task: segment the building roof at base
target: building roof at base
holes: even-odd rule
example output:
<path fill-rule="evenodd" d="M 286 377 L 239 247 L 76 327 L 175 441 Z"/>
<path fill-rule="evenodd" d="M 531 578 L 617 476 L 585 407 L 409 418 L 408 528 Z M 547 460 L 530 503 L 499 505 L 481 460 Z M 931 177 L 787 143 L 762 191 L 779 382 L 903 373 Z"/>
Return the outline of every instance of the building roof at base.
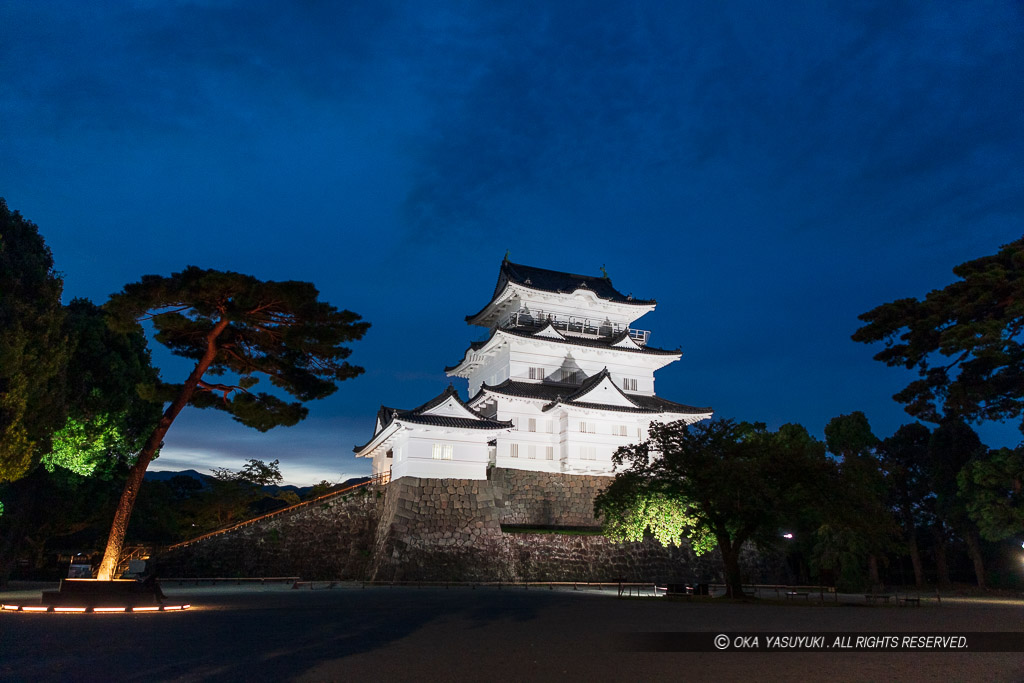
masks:
<path fill-rule="evenodd" d="M 655 300 L 636 299 L 617 290 L 606 275 L 596 276 L 569 273 L 520 264 L 511 263 L 507 259 L 502 261 L 499 272 L 499 277 L 492 298 L 492 302 L 502 292 L 509 282 L 538 291 L 569 294 L 579 289 L 591 290 L 599 298 L 618 303 L 645 306 L 651 306 L 656 304 Z M 490 305 L 489 301 L 480 312 L 466 316 L 467 321 L 477 317 Z"/>
<path fill-rule="evenodd" d="M 448 428 L 501 430 L 513 428 L 513 422 L 487 419 L 478 413 L 462 401 L 453 385 L 449 384 L 448 388 L 438 396 L 414 409 L 404 410 L 381 406 L 377 415 L 377 428 L 372 438 L 365 444 L 354 447 L 353 451 L 358 453 L 371 444 L 378 435 L 385 430 L 396 420 L 416 424 Z M 442 405 L 451 398 L 474 417 L 461 417 L 425 414 L 432 409 Z"/>
<path fill-rule="evenodd" d="M 634 407 L 593 403 L 574 400 L 574 397 L 583 397 L 595 386 L 611 374 L 606 369 L 589 378 L 579 385 L 574 385 L 555 383 L 535 383 L 521 382 L 509 379 L 491 387 L 485 383 L 477 394 L 471 399 L 471 403 L 486 392 L 509 396 L 547 401 L 542 410 L 548 410 L 559 404 L 576 407 L 626 412 L 659 414 L 663 413 L 684 414 L 710 414 L 714 411 L 709 407 L 692 407 L 655 396 L 622 393 Z"/>

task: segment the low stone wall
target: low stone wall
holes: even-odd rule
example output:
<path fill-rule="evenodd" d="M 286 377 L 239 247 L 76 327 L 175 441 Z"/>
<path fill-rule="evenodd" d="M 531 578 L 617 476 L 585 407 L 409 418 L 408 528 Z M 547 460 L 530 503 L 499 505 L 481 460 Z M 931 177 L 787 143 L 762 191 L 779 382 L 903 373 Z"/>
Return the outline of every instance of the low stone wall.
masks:
<path fill-rule="evenodd" d="M 651 538 L 641 543 L 615 543 L 600 535 L 585 536 L 564 534 L 514 534 L 503 535 L 514 579 L 521 581 L 545 580 L 552 581 L 574 581 L 579 580 L 602 581 L 649 581 L 663 583 L 724 583 L 723 566 L 717 551 L 696 558 L 689 546 L 664 547 Z M 784 563 L 780 557 L 748 550 L 741 553 L 741 571 L 747 583 L 776 583 L 784 572 Z"/>
<path fill-rule="evenodd" d="M 156 557 L 158 574 L 163 577 L 249 577 L 300 576 L 308 580 L 362 579 L 366 577 L 372 558 L 372 549 L 385 496 L 383 490 L 362 488 L 350 494 L 345 494 L 215 536 Z"/>
<path fill-rule="evenodd" d="M 427 581 L 606 581 L 721 582 L 721 563 L 716 552 L 697 559 L 688 547 L 666 548 L 651 539 L 641 543 L 614 543 L 600 535 L 541 533 L 502 533 L 501 525 L 597 526 L 592 510 L 593 498 L 611 479 L 495 469 L 488 481 L 402 477 L 381 488 L 362 489 L 178 549 L 162 558 L 158 569 L 162 576 L 300 576 L 306 579 L 351 579 Z M 742 560 L 745 581 L 774 583 L 783 580 L 784 564 L 779 557 L 747 551 Z"/>

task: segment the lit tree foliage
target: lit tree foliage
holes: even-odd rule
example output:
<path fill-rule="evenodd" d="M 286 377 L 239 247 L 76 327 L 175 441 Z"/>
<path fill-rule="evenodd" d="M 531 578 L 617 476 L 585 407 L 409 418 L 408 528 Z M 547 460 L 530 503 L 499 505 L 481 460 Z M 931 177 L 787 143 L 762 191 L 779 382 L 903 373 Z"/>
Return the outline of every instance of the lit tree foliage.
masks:
<path fill-rule="evenodd" d="M 717 544 L 724 563 L 728 595 L 737 597 L 742 595 L 739 554 L 743 544 L 749 541 L 764 545 L 776 543 L 780 528 L 822 499 L 833 469 L 824 454 L 824 447 L 798 425 L 785 425 L 776 432 L 768 432 L 763 424 L 736 423 L 730 420 L 716 420 L 687 426 L 683 421 L 666 425 L 652 424 L 647 441 L 618 449 L 613 457 L 615 464 L 627 466 L 595 500 L 595 512 L 603 517 L 604 530 L 612 538 L 637 541 L 647 529 L 664 544 L 676 544 L 685 537 L 699 555 Z"/>
<path fill-rule="evenodd" d="M 1024 445 L 1014 449 L 1004 448 L 992 451 L 985 457 L 967 463 L 958 475 L 959 490 L 972 520 L 976 523 L 983 537 L 991 541 L 999 541 L 1024 532 Z"/>
<path fill-rule="evenodd" d="M 363 370 L 344 361 L 351 353 L 344 344 L 361 338 L 368 327 L 356 314 L 319 301 L 319 293 L 311 283 L 261 281 L 249 275 L 190 267 L 168 277 L 149 275 L 112 296 L 106 307 L 116 329 L 131 330 L 147 319 L 156 330 L 156 339 L 175 354 L 195 361 L 194 369 L 182 384 L 160 384 L 155 395 L 168 403 L 161 419 L 146 441 L 132 469 L 116 513 L 98 578 L 111 579 L 117 566 L 129 520 L 145 471 L 174 420 L 186 405 L 223 410 L 239 422 L 262 431 L 281 425 L 294 425 L 308 413 L 302 402 L 325 397 L 337 390 L 337 382 L 356 376 Z M 291 403 L 267 392 L 251 392 L 260 375 L 267 377 L 274 386 L 299 400 Z M 211 379 L 226 375 L 231 378 L 222 382 Z"/>
<path fill-rule="evenodd" d="M 1019 419 L 1024 411 L 1024 345 L 1020 342 L 1024 328 L 1024 242 L 1023 238 L 1003 246 L 997 254 L 968 261 L 952 270 L 961 279 L 942 289 L 932 291 L 922 300 L 906 298 L 882 305 L 860 316 L 866 324 L 852 336 L 855 341 L 869 343 L 884 341 L 886 347 L 874 357 L 890 366 L 901 366 L 918 371 L 919 378 L 894 396 L 911 415 L 930 422 L 939 422 L 942 415 L 972 420 Z"/>
<path fill-rule="evenodd" d="M 109 329 L 103 310 L 85 299 L 74 299 L 66 308 L 64 330 L 69 361 L 62 378 L 67 417 L 63 427 L 53 434 L 51 450 L 42 456 L 42 466 L 18 481 L 3 486 L 3 496 L 10 502 L 8 516 L 0 525 L 0 583 L 4 580 L 26 547 L 38 555 L 52 538 L 65 536 L 96 524 L 127 472 L 127 468 L 161 415 L 161 405 L 140 399 L 139 388 L 151 387 L 157 380 L 142 332 L 122 334 Z"/>
<path fill-rule="evenodd" d="M 50 449 L 51 434 L 65 421 L 65 407 L 63 375 L 67 361 L 63 326 L 64 310 L 61 304 L 62 280 L 54 271 L 52 254 L 40 235 L 37 226 L 8 208 L 6 202 L 0 197 L 0 482 L 16 480 L 26 475 Z"/>
<path fill-rule="evenodd" d="M 150 396 L 159 378 L 151 364 L 144 334 L 139 329 L 119 333 L 109 328 L 104 310 L 85 299 L 74 299 L 67 308 L 66 331 L 71 354 L 66 375 L 66 397 L 69 413 L 65 425 L 54 434 L 52 451 L 43 457 L 42 462 L 51 473 L 55 467 L 62 467 L 79 475 L 108 477 L 118 465 L 132 462 L 162 413 L 160 404 L 142 399 L 139 393 Z"/>
<path fill-rule="evenodd" d="M 652 482 L 632 472 L 625 472 L 615 480 L 615 490 L 601 494 L 597 508 L 602 516 L 604 535 L 615 541 L 640 542 L 648 532 L 664 546 L 679 546 L 687 539 L 697 555 L 701 555 L 715 548 L 714 537 L 706 534 L 706 527 L 699 525 L 697 517 L 688 513 L 689 505 L 683 500 L 657 490 Z"/>

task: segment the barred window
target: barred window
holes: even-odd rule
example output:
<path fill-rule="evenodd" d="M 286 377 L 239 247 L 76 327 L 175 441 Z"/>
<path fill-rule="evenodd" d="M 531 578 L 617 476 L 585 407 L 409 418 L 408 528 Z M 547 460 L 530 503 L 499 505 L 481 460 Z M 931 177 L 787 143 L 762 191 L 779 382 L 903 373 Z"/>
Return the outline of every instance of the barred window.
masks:
<path fill-rule="evenodd" d="M 453 445 L 451 444 L 434 443 L 432 447 L 432 458 L 436 460 L 453 460 Z"/>
<path fill-rule="evenodd" d="M 519 444 L 513 442 L 510 446 L 510 458 L 519 458 Z"/>

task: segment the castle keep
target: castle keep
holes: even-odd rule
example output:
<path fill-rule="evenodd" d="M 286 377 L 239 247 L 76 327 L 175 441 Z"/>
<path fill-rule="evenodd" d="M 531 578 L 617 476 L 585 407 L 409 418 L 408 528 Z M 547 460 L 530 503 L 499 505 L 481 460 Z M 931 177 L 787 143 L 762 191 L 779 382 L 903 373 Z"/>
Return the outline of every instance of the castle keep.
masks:
<path fill-rule="evenodd" d="M 656 397 L 654 372 L 680 358 L 682 352 L 653 347 L 648 343 L 650 332 L 632 327 L 635 320 L 654 310 L 657 302 L 624 295 L 614 288 L 609 278 L 571 274 L 503 261 L 500 266 L 497 284 L 489 302 L 478 312 L 466 317 L 467 323 L 489 329 L 487 340 L 470 344 L 459 362 L 445 369 L 448 376 L 468 379 L 470 399 L 465 403 L 452 386 L 431 401 L 409 411 L 380 407 L 371 441 L 354 449 L 357 457 L 372 458 L 374 476 L 395 480 L 405 477 L 487 479 L 488 468 L 504 468 L 539 472 L 612 476 L 611 456 L 618 447 L 644 440 L 651 421 L 690 423 L 712 417 L 711 408 L 697 408 Z"/>

